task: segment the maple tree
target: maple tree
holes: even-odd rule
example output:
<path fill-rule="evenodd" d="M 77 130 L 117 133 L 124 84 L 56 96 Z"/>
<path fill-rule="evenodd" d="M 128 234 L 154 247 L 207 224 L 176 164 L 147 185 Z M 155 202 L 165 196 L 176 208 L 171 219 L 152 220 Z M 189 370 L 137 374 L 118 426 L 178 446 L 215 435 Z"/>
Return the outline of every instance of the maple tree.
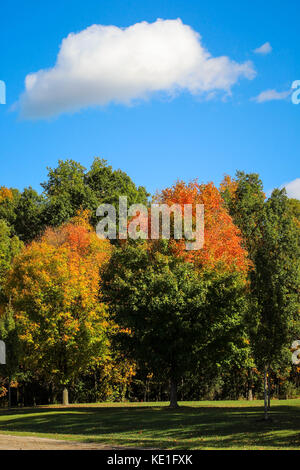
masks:
<path fill-rule="evenodd" d="M 40 239 L 29 244 L 14 260 L 6 285 L 6 290 L 10 292 L 11 303 L 20 332 L 19 336 L 24 348 L 24 365 L 43 377 L 45 381 L 66 388 L 75 379 L 79 372 L 83 371 L 105 355 L 108 345 L 107 333 L 109 322 L 105 306 L 98 301 L 99 268 L 110 258 L 111 246 L 107 240 L 100 240 L 87 222 L 88 214 L 84 212 L 57 229 L 48 229 Z"/>
<path fill-rule="evenodd" d="M 156 196 L 155 201 L 169 205 L 178 204 L 183 208 L 185 204 L 191 204 L 192 208 L 193 218 L 195 218 L 196 204 L 204 204 L 204 245 L 202 249 L 191 251 L 186 251 L 185 246 L 185 240 L 171 240 L 171 246 L 173 251 L 177 256 L 181 256 L 187 261 L 193 262 L 198 268 L 207 269 L 214 269 L 231 272 L 237 271 L 246 274 L 251 265 L 247 256 L 247 252 L 242 245 L 242 238 L 240 230 L 234 223 L 229 213 L 226 208 L 220 193 L 213 183 L 204 184 L 200 184 L 196 181 L 188 183 L 179 180 L 175 185 L 162 191 Z"/>

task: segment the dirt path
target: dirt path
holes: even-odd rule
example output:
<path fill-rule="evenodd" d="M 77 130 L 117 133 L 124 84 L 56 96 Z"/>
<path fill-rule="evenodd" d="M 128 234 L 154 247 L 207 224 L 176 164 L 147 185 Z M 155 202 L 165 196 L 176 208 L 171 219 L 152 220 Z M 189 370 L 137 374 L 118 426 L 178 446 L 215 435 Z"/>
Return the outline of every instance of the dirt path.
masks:
<path fill-rule="evenodd" d="M 121 447 L 113 447 L 95 443 L 83 443 L 71 441 L 50 439 L 46 438 L 42 438 L 30 436 L 22 436 L 0 435 L 0 450 L 115 450 L 121 450 Z"/>

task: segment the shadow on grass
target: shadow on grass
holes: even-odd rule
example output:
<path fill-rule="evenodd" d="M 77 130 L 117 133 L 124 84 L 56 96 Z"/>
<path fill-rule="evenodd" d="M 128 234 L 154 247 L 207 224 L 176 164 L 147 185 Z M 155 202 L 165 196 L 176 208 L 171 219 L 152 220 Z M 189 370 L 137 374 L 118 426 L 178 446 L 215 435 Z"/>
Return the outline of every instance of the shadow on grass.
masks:
<path fill-rule="evenodd" d="M 47 434 L 52 434 L 56 437 L 70 436 L 85 442 L 95 442 L 141 447 L 194 449 L 209 448 L 215 449 L 226 448 L 298 448 L 300 444 L 300 406 L 273 406 L 270 415 L 272 420 L 265 422 L 261 420 L 263 415 L 261 406 L 235 406 L 219 407 L 183 406 L 175 410 L 158 406 L 147 407 L 123 406 L 117 407 L 91 407 L 73 406 L 69 408 L 58 408 L 54 407 L 0 411 L 0 432 L 17 432 Z"/>

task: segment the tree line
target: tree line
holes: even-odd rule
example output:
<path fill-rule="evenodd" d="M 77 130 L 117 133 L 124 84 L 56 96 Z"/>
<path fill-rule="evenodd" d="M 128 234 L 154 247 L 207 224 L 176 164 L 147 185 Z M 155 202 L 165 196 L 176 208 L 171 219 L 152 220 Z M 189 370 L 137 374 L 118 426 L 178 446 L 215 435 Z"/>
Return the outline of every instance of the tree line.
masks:
<path fill-rule="evenodd" d="M 22 405 L 49 403 L 74 401 L 85 402 L 108 400 L 117 401 L 170 400 L 170 405 L 176 408 L 178 400 L 264 398 L 266 417 L 272 396 L 283 397 L 299 394 L 299 369 L 291 363 L 291 344 L 300 335 L 299 300 L 299 265 L 300 201 L 288 198 L 284 189 L 275 189 L 267 199 L 259 176 L 238 171 L 234 177 L 225 176 L 219 188 L 212 183 L 177 181 L 172 187 L 164 189 L 153 196 L 152 201 L 169 205 L 205 204 L 205 240 L 203 250 L 185 251 L 185 240 L 101 240 L 95 233 L 97 207 L 104 203 L 118 205 L 118 196 L 127 196 L 129 204 L 141 203 L 150 206 L 150 196 L 144 187 L 137 187 L 126 173 L 114 169 L 97 157 L 89 170 L 73 160 L 60 161 L 55 169 L 49 168 L 47 181 L 41 184 L 44 191 L 40 194 L 29 187 L 21 192 L 14 188 L 0 187 L 0 336 L 7 344 L 7 364 L 0 366 L 0 402 Z"/>

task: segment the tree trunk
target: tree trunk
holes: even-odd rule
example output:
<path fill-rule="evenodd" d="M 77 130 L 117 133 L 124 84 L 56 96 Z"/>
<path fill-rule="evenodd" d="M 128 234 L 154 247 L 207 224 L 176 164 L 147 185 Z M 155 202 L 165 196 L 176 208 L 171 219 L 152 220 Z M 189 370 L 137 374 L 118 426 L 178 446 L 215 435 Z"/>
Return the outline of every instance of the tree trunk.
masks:
<path fill-rule="evenodd" d="M 24 385 L 22 385 L 21 390 L 21 406 L 24 407 L 25 405 L 25 389 Z"/>
<path fill-rule="evenodd" d="M 53 403 L 52 385 L 52 383 L 49 383 L 48 388 L 48 403 L 49 405 Z"/>
<path fill-rule="evenodd" d="M 18 385 L 16 389 L 16 395 L 17 407 L 19 407 L 20 396 L 19 385 Z"/>
<path fill-rule="evenodd" d="M 95 369 L 94 374 L 94 401 L 97 402 L 98 396 L 98 388 L 97 373 Z"/>
<path fill-rule="evenodd" d="M 267 366 L 265 366 L 264 373 L 264 419 L 267 420 L 268 420 L 268 371 Z"/>
<path fill-rule="evenodd" d="M 69 404 L 68 389 L 65 387 L 63 390 L 63 405 L 68 406 L 66 405 L 70 405 Z"/>
<path fill-rule="evenodd" d="M 10 410 L 11 407 L 11 378 L 9 375 L 8 384 L 8 406 Z"/>
<path fill-rule="evenodd" d="M 268 393 L 268 410 L 270 410 L 271 396 L 271 390 L 270 377 L 270 373 L 269 371 L 267 377 Z"/>
<path fill-rule="evenodd" d="M 177 381 L 173 378 L 171 378 L 170 385 L 170 408 L 176 408 L 178 407 L 177 396 Z"/>
<path fill-rule="evenodd" d="M 127 384 L 125 383 L 122 387 L 121 397 L 121 401 L 124 402 L 125 402 L 125 400 L 127 389 Z"/>
<path fill-rule="evenodd" d="M 248 399 L 249 401 L 253 401 L 253 383 L 252 374 L 252 370 L 250 367 L 249 371 L 248 386 Z"/>

